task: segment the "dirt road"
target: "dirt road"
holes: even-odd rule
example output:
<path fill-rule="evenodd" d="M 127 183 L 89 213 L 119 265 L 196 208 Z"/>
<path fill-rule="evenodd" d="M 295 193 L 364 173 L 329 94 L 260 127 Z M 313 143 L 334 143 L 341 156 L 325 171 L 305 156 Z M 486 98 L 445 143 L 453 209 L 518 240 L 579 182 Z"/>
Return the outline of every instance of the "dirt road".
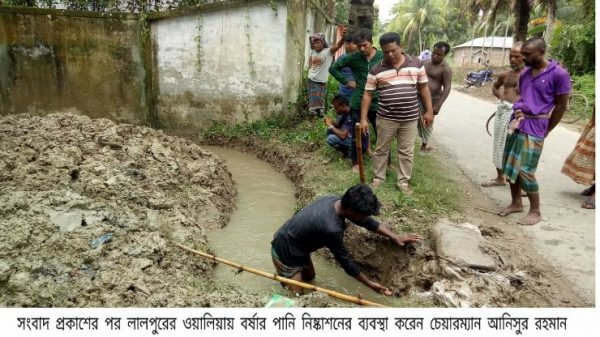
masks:
<path fill-rule="evenodd" d="M 595 304 L 595 251 L 594 210 L 587 210 L 580 207 L 583 197 L 578 194 L 584 187 L 575 183 L 560 172 L 563 162 L 576 143 L 579 133 L 557 126 L 546 140 L 536 176 L 540 185 L 542 221 L 535 226 L 519 226 L 515 222 L 525 214 L 521 213 L 510 215 L 505 219 L 507 226 L 518 226 L 540 255 L 546 258 L 551 266 L 573 285 L 574 291 L 591 306 Z M 496 105 L 453 90 L 445 103 L 439 116 L 435 120 L 432 146 L 447 152 L 465 174 L 473 181 L 479 183 L 494 177 L 495 171 L 492 161 L 492 138 L 485 132 L 485 121 L 494 110 Z M 508 204 L 511 198 L 508 187 L 481 188 L 486 196 L 497 202 L 499 208 Z M 528 208 L 528 202 L 525 197 L 524 202 Z M 490 125 L 491 132 L 494 125 Z"/>

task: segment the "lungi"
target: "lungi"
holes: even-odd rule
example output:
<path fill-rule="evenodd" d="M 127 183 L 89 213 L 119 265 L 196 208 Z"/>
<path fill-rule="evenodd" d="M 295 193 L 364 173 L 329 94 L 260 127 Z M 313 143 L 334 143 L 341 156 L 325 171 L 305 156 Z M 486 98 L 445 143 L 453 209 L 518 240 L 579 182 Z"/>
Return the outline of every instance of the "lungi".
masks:
<path fill-rule="evenodd" d="M 322 83 L 313 81 L 308 78 L 308 88 L 309 108 L 309 112 L 314 113 L 319 109 L 324 110 L 324 102 L 326 94 L 326 83 Z"/>
<path fill-rule="evenodd" d="M 289 266 L 283 263 L 279 258 L 276 253 L 272 247 L 271 251 L 272 257 L 272 261 L 276 269 L 277 274 L 282 277 L 289 278 L 293 277 L 296 273 L 301 272 L 309 267 L 307 266 Z"/>
<path fill-rule="evenodd" d="M 595 178 L 595 123 L 593 118 L 585 127 L 574 149 L 567 158 L 562 168 L 561 172 L 571 178 L 577 183 L 587 185 L 593 183 Z"/>
<path fill-rule="evenodd" d="M 433 129 L 433 125 L 428 126 L 430 127 L 425 126 L 423 116 L 425 109 L 423 105 L 421 100 L 419 98 L 418 102 L 420 113 L 420 117 L 418 121 L 418 136 L 422 139 L 422 143 L 424 144 L 428 144 L 432 134 Z"/>
<path fill-rule="evenodd" d="M 493 162 L 496 168 L 501 170 L 503 167 L 502 160 L 503 162 L 504 148 L 506 143 L 507 131 L 507 126 L 510 120 L 511 116 L 513 112 L 512 108 L 512 104 L 504 101 L 498 103 L 494 121 L 493 146 Z"/>
<path fill-rule="evenodd" d="M 507 136 L 504 152 L 503 161 L 503 174 L 511 183 L 515 184 L 518 180 L 521 188 L 527 192 L 539 192 L 539 187 L 534 175 L 541 155 L 544 142 L 544 139 L 529 135 L 517 129 L 513 134 Z"/>

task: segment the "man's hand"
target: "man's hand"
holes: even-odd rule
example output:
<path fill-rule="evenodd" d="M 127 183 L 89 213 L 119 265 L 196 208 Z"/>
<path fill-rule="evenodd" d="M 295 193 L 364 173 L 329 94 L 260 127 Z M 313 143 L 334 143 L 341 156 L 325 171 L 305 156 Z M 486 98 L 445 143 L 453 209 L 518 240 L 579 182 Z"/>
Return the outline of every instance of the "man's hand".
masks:
<path fill-rule="evenodd" d="M 423 116 L 423 121 L 425 125 L 425 126 L 429 127 L 433 125 L 434 119 L 434 114 L 431 112 L 426 112 Z"/>
<path fill-rule="evenodd" d="M 325 117 L 324 120 L 325 124 L 329 126 L 333 125 L 333 122 L 331 118 L 329 117 Z"/>
<path fill-rule="evenodd" d="M 369 285 L 369 287 L 375 291 L 376 292 L 384 295 L 385 296 L 389 296 L 393 295 L 392 291 L 388 288 L 376 282 L 371 281 Z"/>
<path fill-rule="evenodd" d="M 407 243 L 411 243 L 416 242 L 422 240 L 422 237 L 416 234 L 405 234 L 403 235 L 395 235 L 393 239 L 399 246 L 403 246 Z"/>
<path fill-rule="evenodd" d="M 524 118 L 525 114 L 524 113 L 521 109 L 518 109 L 514 111 L 515 117 L 516 119 L 520 118 Z"/>
<path fill-rule="evenodd" d="M 366 136 L 368 133 L 368 124 L 367 120 L 365 120 L 361 119 L 360 124 L 361 133 Z"/>
<path fill-rule="evenodd" d="M 356 88 L 356 82 L 353 80 L 349 81 L 346 84 L 347 87 L 354 89 Z"/>
<path fill-rule="evenodd" d="M 437 105 L 433 105 L 432 110 L 433 108 L 433 114 L 436 115 L 438 114 L 441 108 L 441 106 Z"/>

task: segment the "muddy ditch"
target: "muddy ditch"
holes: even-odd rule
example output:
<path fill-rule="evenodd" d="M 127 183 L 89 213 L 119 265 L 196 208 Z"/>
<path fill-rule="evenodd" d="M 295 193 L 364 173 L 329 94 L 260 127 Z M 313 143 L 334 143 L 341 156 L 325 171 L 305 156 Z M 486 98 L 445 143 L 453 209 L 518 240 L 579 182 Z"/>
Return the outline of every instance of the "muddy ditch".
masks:
<path fill-rule="evenodd" d="M 0 307 L 262 307 L 272 294 L 250 292 L 241 287 L 215 282 L 214 264 L 183 252 L 171 243 L 181 242 L 201 250 L 211 250 L 206 233 L 226 225 L 236 202 L 236 189 L 224 162 L 192 141 L 147 128 L 68 114 L 54 114 L 44 117 L 14 115 L 0 118 Z M 353 257 L 366 273 L 392 288 L 399 297 L 415 299 L 408 304 L 434 305 L 434 291 L 443 281 L 446 292 L 461 297 L 460 285 L 447 283 L 430 239 L 416 246 L 399 249 L 389 241 L 351 225 L 344 238 Z M 308 171 L 320 168 L 310 150 L 300 152 L 273 141 L 213 139 L 210 145 L 225 146 L 253 153 L 286 175 L 295 185 L 298 205 L 305 205 L 316 197 L 314 190 L 303 181 Z M 494 275 L 463 271 L 471 282 L 474 295 L 464 302 L 471 306 L 537 306 L 526 295 L 534 292 L 539 283 L 528 282 L 526 277 L 517 283 L 497 276 L 503 273 L 507 275 L 519 269 L 493 253 L 500 267 Z M 299 306 L 350 306 L 317 294 L 296 299 Z M 324 250 L 321 255 L 333 260 Z"/>

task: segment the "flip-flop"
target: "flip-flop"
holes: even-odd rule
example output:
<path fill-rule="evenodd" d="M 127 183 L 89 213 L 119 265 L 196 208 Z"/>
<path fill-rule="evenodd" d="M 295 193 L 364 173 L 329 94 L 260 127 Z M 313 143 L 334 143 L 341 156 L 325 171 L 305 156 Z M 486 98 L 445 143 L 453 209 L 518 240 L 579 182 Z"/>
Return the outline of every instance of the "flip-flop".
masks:
<path fill-rule="evenodd" d="M 494 180 L 490 180 L 490 181 L 485 182 L 481 184 L 484 187 L 502 186 L 504 186 L 506 185 L 506 181 L 505 183 L 500 183 Z"/>
<path fill-rule="evenodd" d="M 581 205 L 581 207 L 585 209 L 595 209 L 595 196 L 589 196 Z"/>

